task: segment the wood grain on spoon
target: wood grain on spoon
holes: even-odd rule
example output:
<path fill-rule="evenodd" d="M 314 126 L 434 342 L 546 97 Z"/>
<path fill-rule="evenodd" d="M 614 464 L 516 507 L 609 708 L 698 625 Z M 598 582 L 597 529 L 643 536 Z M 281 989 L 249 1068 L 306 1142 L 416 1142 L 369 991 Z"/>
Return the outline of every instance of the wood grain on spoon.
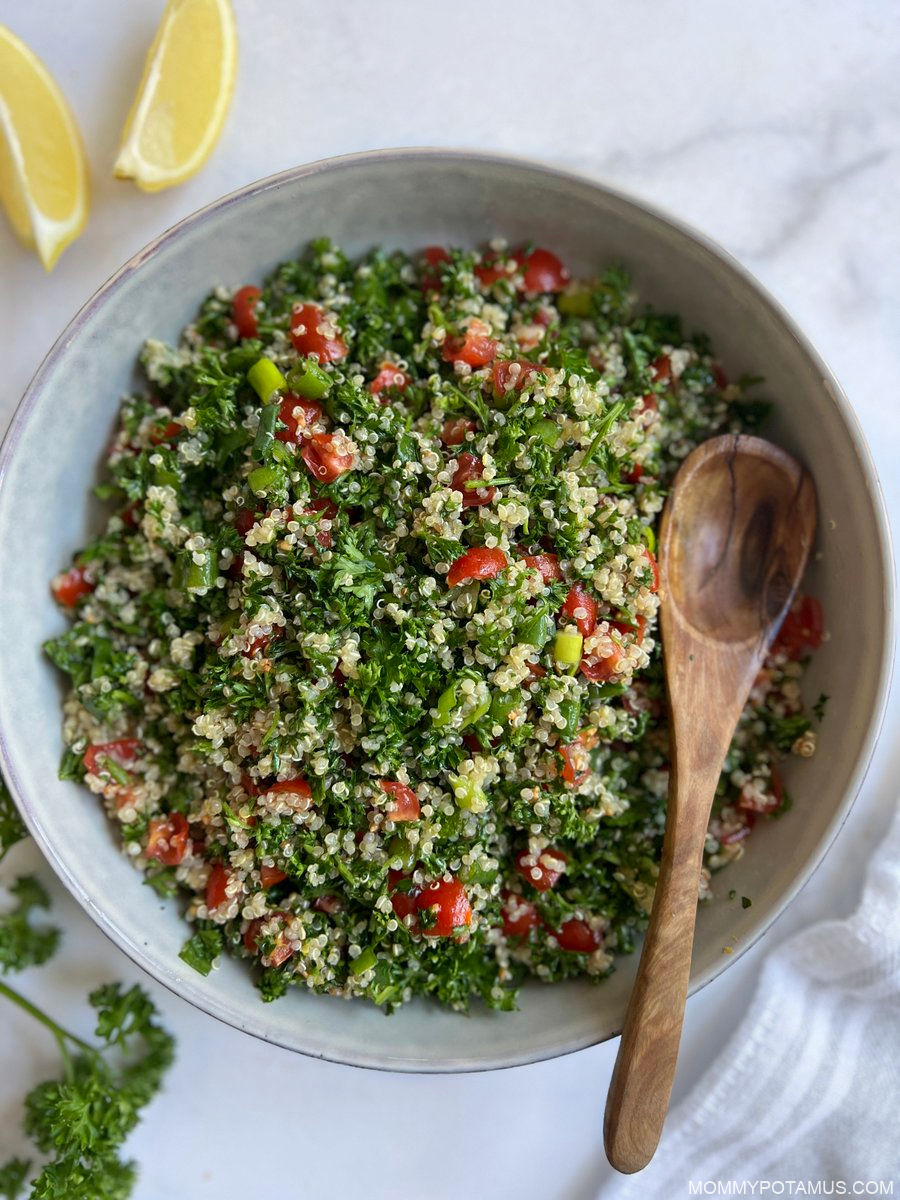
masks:
<path fill-rule="evenodd" d="M 678 473 L 661 522 L 659 561 L 663 579 L 661 626 L 670 723 L 671 761 L 665 838 L 654 901 L 607 1100 L 604 1127 L 606 1153 L 613 1167 L 627 1174 L 644 1168 L 656 1149 L 668 1106 L 683 1023 L 705 838 L 717 782 L 736 724 L 772 639 L 792 601 L 806 565 L 816 528 L 815 488 L 806 470 L 780 448 L 755 437 L 728 435 L 705 442 L 687 458 Z"/>

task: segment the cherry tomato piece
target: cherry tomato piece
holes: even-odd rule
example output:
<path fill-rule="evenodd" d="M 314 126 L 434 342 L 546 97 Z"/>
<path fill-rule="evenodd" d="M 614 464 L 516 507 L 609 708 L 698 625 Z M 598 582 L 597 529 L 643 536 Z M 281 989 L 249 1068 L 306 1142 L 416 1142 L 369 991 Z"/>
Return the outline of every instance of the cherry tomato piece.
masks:
<path fill-rule="evenodd" d="M 408 786 L 397 781 L 379 780 L 379 787 L 389 796 L 393 798 L 392 802 L 386 810 L 386 817 L 394 822 L 400 822 L 418 820 L 420 816 L 420 802 L 415 792 Z"/>
<path fill-rule="evenodd" d="M 567 858 L 564 853 L 548 846 L 538 853 L 533 854 L 527 850 L 520 851 L 515 857 L 516 870 L 532 887 L 541 892 L 549 891 L 565 873 Z"/>
<path fill-rule="evenodd" d="M 471 321 L 463 337 L 446 338 L 442 352 L 443 360 L 449 362 L 462 362 L 476 368 L 486 365 L 492 361 L 496 355 L 499 344 L 497 340 L 489 336 L 489 327 L 482 321 L 476 319 Z"/>
<path fill-rule="evenodd" d="M 425 292 L 439 291 L 442 285 L 441 274 L 439 269 L 441 264 L 451 261 L 451 255 L 445 248 L 438 246 L 427 246 L 423 252 L 423 259 L 426 265 L 421 278 L 421 287 Z"/>
<path fill-rule="evenodd" d="M 258 333 L 258 325 L 256 311 L 256 304 L 261 294 L 260 289 L 252 285 L 246 285 L 238 290 L 235 294 L 232 301 L 232 318 L 240 338 L 255 338 Z"/>
<path fill-rule="evenodd" d="M 292 312 L 290 326 L 290 337 L 295 349 L 302 355 L 315 359 L 320 364 L 339 361 L 347 356 L 347 346 L 341 337 L 332 318 L 326 317 L 321 308 L 313 304 L 304 304 L 296 307 Z"/>
<path fill-rule="evenodd" d="M 812 595 L 803 595 L 797 599 L 786 615 L 773 644 L 772 650 L 785 653 L 789 659 L 797 661 L 810 651 L 817 649 L 822 643 L 824 632 L 824 617 L 821 603 Z"/>
<path fill-rule="evenodd" d="M 543 553 L 533 556 L 524 556 L 523 561 L 531 568 L 539 572 L 545 584 L 562 580 L 563 576 L 557 555 L 550 553 Z"/>
<path fill-rule="evenodd" d="M 58 603 L 67 608 L 74 608 L 80 599 L 94 590 L 95 584 L 88 576 L 83 566 L 76 565 L 62 575 L 56 577 L 52 585 L 53 594 Z"/>
<path fill-rule="evenodd" d="M 426 937 L 442 937 L 451 936 L 457 928 L 470 925 L 472 918 L 472 910 L 464 886 L 456 879 L 447 880 L 441 879 L 424 887 L 415 898 L 415 904 L 418 911 L 431 914 L 431 921 L 423 931 Z"/>
<path fill-rule="evenodd" d="M 287 428 L 277 430 L 275 436 L 277 440 L 289 444 L 298 442 L 310 427 L 322 419 L 322 407 L 317 401 L 299 396 L 287 391 L 280 403 L 278 420 Z"/>
<path fill-rule="evenodd" d="M 558 292 L 563 290 L 570 277 L 569 273 L 557 256 L 545 249 L 536 248 L 529 252 L 516 254 L 518 265 L 523 277 L 523 288 L 525 292 L 539 293 Z"/>
<path fill-rule="evenodd" d="M 552 932 L 561 949 L 571 952 L 591 953 L 599 948 L 602 944 L 602 934 L 582 919 L 572 917 L 565 921 L 558 930 Z"/>
<path fill-rule="evenodd" d="M 376 377 L 369 385 L 369 390 L 372 394 L 377 395 L 383 392 L 392 390 L 400 392 L 404 391 L 411 381 L 411 377 L 404 371 L 395 365 L 388 362 L 383 362 Z"/>
<path fill-rule="evenodd" d="M 119 765 L 126 768 L 134 764 L 141 749 L 141 742 L 134 738 L 125 738 L 103 743 L 88 745 L 83 757 L 84 766 L 89 773 L 98 774 L 103 771 L 104 759 L 109 758 Z"/>
<path fill-rule="evenodd" d="M 344 434 L 314 433 L 302 443 L 301 454 L 308 469 L 320 483 L 331 483 L 341 475 L 354 468 L 356 461 L 356 455 L 348 450 L 349 440 Z"/>
<path fill-rule="evenodd" d="M 503 551 L 498 548 L 480 546 L 469 549 L 452 564 L 447 575 L 447 585 L 452 588 L 462 582 L 472 579 L 487 579 L 494 578 L 507 567 L 508 561 Z"/>
<path fill-rule="evenodd" d="M 496 496 L 497 489 L 489 485 L 477 488 L 468 488 L 464 485 L 469 482 L 482 479 L 484 467 L 482 460 L 475 455 L 467 451 L 462 453 L 456 461 L 456 468 L 451 481 L 451 487 L 462 494 L 462 507 L 489 505 Z"/>
<path fill-rule="evenodd" d="M 560 611 L 562 616 L 575 623 L 582 637 L 586 638 L 592 635 L 596 627 L 598 607 L 597 601 L 586 591 L 580 583 L 575 583 L 571 588 Z"/>
<path fill-rule="evenodd" d="M 446 447 L 453 447 L 463 444 L 466 433 L 476 429 L 476 423 L 468 418 L 462 416 L 450 417 L 444 424 L 441 433 L 441 440 Z"/>
<path fill-rule="evenodd" d="M 155 858 L 166 866 L 177 866 L 183 859 L 189 845 L 189 826 L 186 818 L 182 813 L 174 812 L 168 816 L 151 818 L 148 825 L 148 840 L 146 850 L 147 857 Z"/>
<path fill-rule="evenodd" d="M 533 929 L 540 926 L 541 920 L 536 908 L 532 903 L 516 893 L 509 892 L 504 895 L 501 911 L 503 932 L 506 937 L 524 937 Z"/>
<path fill-rule="evenodd" d="M 205 902 L 208 909 L 212 910 L 218 908 L 227 898 L 226 886 L 230 877 L 228 870 L 220 863 L 215 863 L 212 867 L 206 884 L 205 895 Z"/>
<path fill-rule="evenodd" d="M 260 879 L 262 887 L 266 889 L 273 886 L 287 878 L 286 873 L 277 867 L 272 867 L 265 865 L 260 865 Z"/>

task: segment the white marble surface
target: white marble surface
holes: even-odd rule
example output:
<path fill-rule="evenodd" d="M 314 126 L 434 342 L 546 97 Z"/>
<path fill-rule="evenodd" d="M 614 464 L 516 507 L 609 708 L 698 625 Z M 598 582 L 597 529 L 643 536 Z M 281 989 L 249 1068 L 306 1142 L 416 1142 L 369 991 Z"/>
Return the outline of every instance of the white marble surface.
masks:
<path fill-rule="evenodd" d="M 132 252 L 183 215 L 238 185 L 302 161 L 375 146 L 422 144 L 469 145 L 546 158 L 634 191 L 700 226 L 744 261 L 794 314 L 842 379 L 870 440 L 895 525 L 900 514 L 900 407 L 896 395 L 900 370 L 900 33 L 892 0 L 758 0 L 749 4 L 669 0 L 562 0 L 346 1 L 326 7 L 303 0 L 235 0 L 243 55 L 234 107 L 221 144 L 201 176 L 168 193 L 148 197 L 109 177 L 116 140 L 162 0 L 0 1 L 0 18 L 34 46 L 62 83 L 80 121 L 94 173 L 94 210 L 88 230 L 49 277 L 0 227 L 0 429 L 50 342 L 85 298 Z M 451 1078 L 388 1076 L 303 1060 L 226 1029 L 152 985 L 180 1044 L 165 1097 L 154 1105 L 128 1147 L 143 1165 L 137 1200 L 227 1200 L 273 1194 L 322 1200 L 454 1199 L 585 1200 L 612 1190 L 600 1143 L 601 1116 L 615 1045 L 517 1071 Z M 689 1005 L 676 1097 L 704 1071 L 749 1002 L 763 956 L 786 935 L 821 916 L 846 914 L 856 904 L 862 870 L 896 800 L 900 704 L 895 696 L 865 789 L 828 860 L 767 937 Z M 99 980 L 140 975 L 54 885 L 57 916 L 67 929 L 64 947 L 52 965 L 20 978 L 24 989 L 77 1027 L 87 1020 L 79 998 Z M 16 1148 L 20 1096 L 55 1066 L 53 1047 L 24 1020 L 3 1011 L 0 1029 L 0 1159 Z M 15 850 L 4 872 L 39 865 L 33 846 Z"/>

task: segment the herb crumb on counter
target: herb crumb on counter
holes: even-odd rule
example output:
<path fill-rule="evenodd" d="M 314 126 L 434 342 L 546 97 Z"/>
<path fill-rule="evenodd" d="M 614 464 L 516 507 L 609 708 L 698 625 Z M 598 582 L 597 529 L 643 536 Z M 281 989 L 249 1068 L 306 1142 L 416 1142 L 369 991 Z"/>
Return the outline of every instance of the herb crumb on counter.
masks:
<path fill-rule="evenodd" d="M 509 1010 L 524 979 L 603 978 L 646 926 L 661 852 L 668 773 L 664 691 L 656 622 L 661 584 L 654 533 L 674 472 L 693 447 L 714 434 L 757 427 L 768 408 L 749 394 L 755 381 L 729 382 L 703 335 L 686 336 L 677 318 L 639 308 L 621 269 L 577 280 L 548 249 L 494 242 L 481 253 L 433 246 L 416 255 L 375 251 L 355 261 L 323 239 L 260 283 L 213 291 L 176 348 L 149 340 L 141 357 L 148 389 L 125 399 L 97 494 L 114 506 L 105 530 L 52 584 L 72 625 L 45 648 L 72 683 L 64 705 L 63 778 L 83 780 L 116 823 L 126 852 L 161 896 L 181 896 L 192 931 L 181 958 L 205 975 L 225 952 L 252 963 L 263 999 L 276 999 L 292 984 L 393 1008 L 419 994 L 461 1010 L 475 997 Z M 821 607 L 805 595 L 788 615 L 752 693 L 726 761 L 707 837 L 702 893 L 709 895 L 711 873 L 741 856 L 755 822 L 790 806 L 777 765 L 784 754 L 810 757 L 825 698 L 810 716 L 799 689 L 804 663 L 824 637 Z"/>

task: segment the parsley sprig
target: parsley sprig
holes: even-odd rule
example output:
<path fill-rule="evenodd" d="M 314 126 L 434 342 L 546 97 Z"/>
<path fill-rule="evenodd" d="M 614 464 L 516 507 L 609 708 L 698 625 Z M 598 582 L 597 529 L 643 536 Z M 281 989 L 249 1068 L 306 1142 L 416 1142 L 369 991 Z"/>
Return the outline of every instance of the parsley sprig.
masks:
<path fill-rule="evenodd" d="M 24 1129 L 47 1160 L 30 1184 L 30 1200 L 125 1200 L 132 1192 L 137 1172 L 135 1164 L 120 1157 L 120 1147 L 139 1120 L 142 1111 L 158 1091 L 174 1054 L 174 1039 L 159 1023 L 155 1006 L 141 987 L 109 983 L 96 988 L 87 998 L 96 1013 L 95 1042 L 89 1042 L 63 1026 L 10 985 L 0 979 L 0 996 L 17 1006 L 47 1030 L 55 1040 L 62 1060 L 62 1078 L 39 1083 L 26 1097 Z M 0 917 L 0 970 L 4 975 L 45 961 L 57 949 L 59 930 L 32 925 L 33 911 L 49 907 L 49 897 L 37 879 L 24 875 L 9 888 L 17 903 Z M 8 793 L 0 779 L 0 857 L 25 834 Z M 12 1200 L 21 1195 L 33 1165 L 23 1158 L 12 1158 L 0 1167 L 0 1196 Z"/>

